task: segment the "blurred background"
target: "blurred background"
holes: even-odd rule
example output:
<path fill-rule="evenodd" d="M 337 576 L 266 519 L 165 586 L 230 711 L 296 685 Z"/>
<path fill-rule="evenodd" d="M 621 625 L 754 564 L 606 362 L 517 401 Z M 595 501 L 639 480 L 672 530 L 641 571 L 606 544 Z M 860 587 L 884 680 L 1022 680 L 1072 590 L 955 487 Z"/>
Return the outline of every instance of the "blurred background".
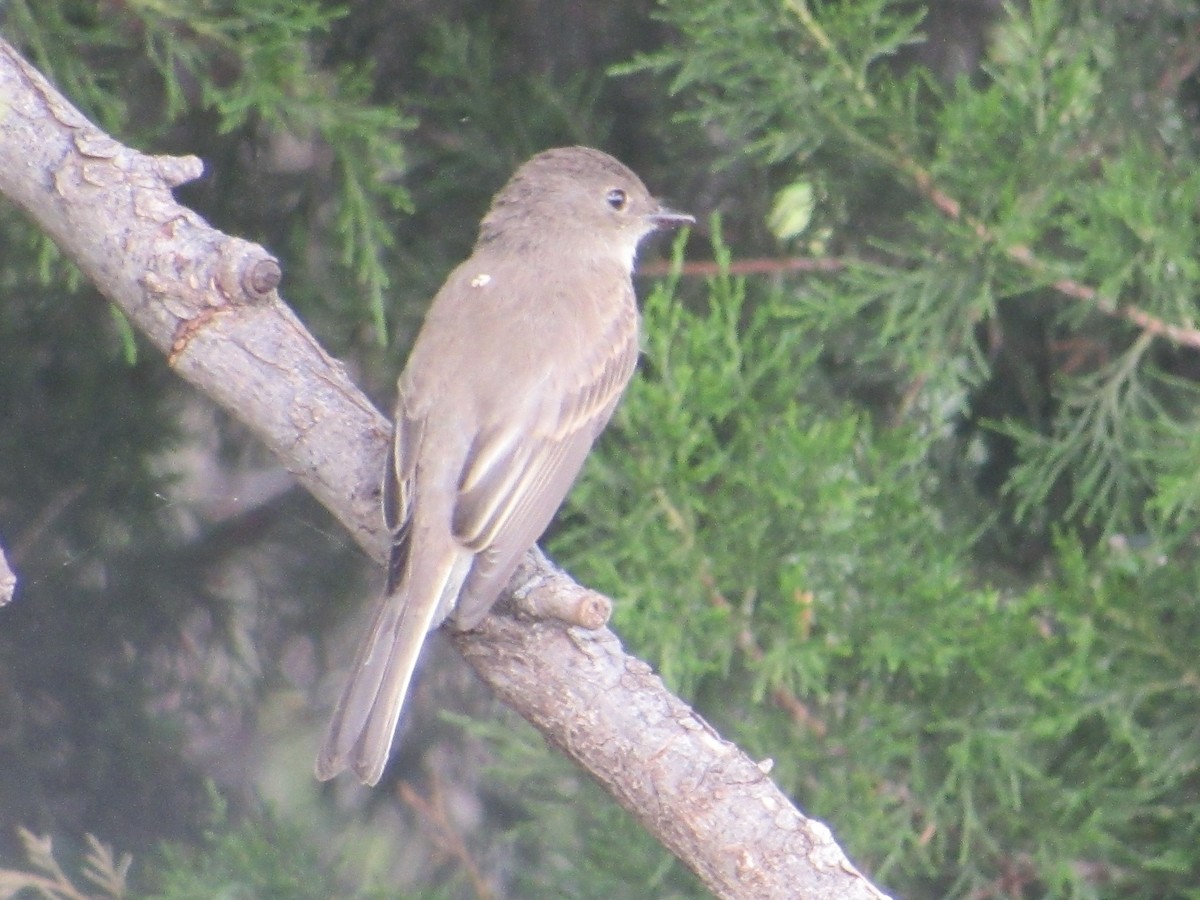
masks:
<path fill-rule="evenodd" d="M 615 631 L 728 738 L 775 765 L 772 775 L 807 813 L 826 821 L 858 866 L 900 897 L 1188 897 L 1200 890 L 1200 725 L 1198 509 L 1200 13 L 1191 2 L 688 0 L 326 3 L 320 0 L 5 0 L 0 33 L 103 129 L 141 151 L 200 155 L 206 176 L 176 193 L 219 229 L 263 244 L 284 263 L 283 296 L 383 410 L 430 296 L 471 245 L 489 199 L 522 160 L 551 145 L 586 143 L 618 155 L 662 198 L 700 220 L 686 243 L 661 239 L 641 255 L 646 350 L 632 390 L 546 539 L 547 550 L 581 581 L 616 598 Z M 439 637 L 431 640 L 380 788 L 313 781 L 312 758 L 381 572 L 238 424 L 185 384 L 14 208 L 0 208 L 0 542 L 20 582 L 0 619 L 0 895 L 124 897 L 700 897 L 700 885 L 604 795 L 491 698 Z"/>

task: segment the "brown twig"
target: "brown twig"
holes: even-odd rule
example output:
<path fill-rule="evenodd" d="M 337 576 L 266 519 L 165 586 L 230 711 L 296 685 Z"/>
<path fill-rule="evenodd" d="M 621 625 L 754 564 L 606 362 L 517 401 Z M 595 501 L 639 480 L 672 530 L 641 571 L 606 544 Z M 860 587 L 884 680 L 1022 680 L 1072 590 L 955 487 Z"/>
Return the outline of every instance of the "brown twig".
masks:
<path fill-rule="evenodd" d="M 844 270 L 847 265 L 846 260 L 834 257 L 787 257 L 783 258 L 756 258 L 731 261 L 726 267 L 714 261 L 688 261 L 683 263 L 678 273 L 684 277 L 714 277 L 721 274 L 739 275 L 770 274 L 797 272 L 836 273 Z M 668 260 L 655 260 L 639 267 L 638 274 L 645 277 L 663 277 L 675 271 L 673 263 Z"/>
<path fill-rule="evenodd" d="M 789 716 L 797 726 L 809 730 L 818 737 L 824 737 L 827 732 L 827 725 L 814 715 L 799 697 L 782 685 L 777 685 L 770 690 L 771 701 Z M 766 655 L 747 623 L 739 630 L 736 640 L 737 647 L 754 662 L 761 662 Z M 709 591 L 709 600 L 714 606 L 726 610 L 732 615 L 737 615 L 733 606 L 718 588 L 710 573 L 703 572 L 700 579 Z M 811 626 L 813 595 L 808 592 L 797 592 L 794 599 L 801 608 L 799 613 L 802 627 L 806 634 Z"/>
<path fill-rule="evenodd" d="M 961 204 L 937 185 L 928 171 L 907 157 L 900 157 L 898 161 L 902 170 L 910 177 L 917 190 L 948 218 L 965 223 L 981 241 L 999 246 L 1006 257 L 1036 275 L 1049 278 L 1052 289 L 1069 299 L 1092 303 L 1097 310 L 1107 315 L 1125 319 L 1145 332 L 1180 345 L 1200 349 L 1200 329 L 1170 324 L 1135 305 L 1123 304 L 1104 296 L 1094 287 L 1070 278 L 1062 277 L 1054 278 L 1051 266 L 1039 257 L 1030 246 L 1022 244 L 1003 245 L 993 231 L 981 220 L 964 212 Z"/>
<path fill-rule="evenodd" d="M 448 812 L 440 777 L 432 772 L 429 798 L 423 797 L 408 781 L 402 781 L 397 785 L 401 800 L 418 814 L 432 830 L 430 837 L 439 848 L 458 863 L 470 882 L 476 897 L 480 900 L 494 900 L 496 895 L 470 851 L 459 830 L 455 827 Z"/>
<path fill-rule="evenodd" d="M 1185 39 L 1175 51 L 1173 65 L 1160 76 L 1157 87 L 1160 100 L 1165 99 L 1175 94 L 1181 84 L 1195 73 L 1200 67 L 1200 26 L 1192 26 Z"/>
<path fill-rule="evenodd" d="M 26 556 L 49 531 L 55 522 L 86 489 L 86 484 L 78 482 L 56 492 L 13 542 L 9 554 L 13 564 L 19 566 Z"/>
<path fill-rule="evenodd" d="M 1200 349 L 1200 329 L 1170 324 L 1139 307 L 1102 296 L 1096 288 L 1070 278 L 1055 277 L 1051 266 L 1035 254 L 1032 248 L 1022 244 L 1004 246 L 998 237 L 982 220 L 963 212 L 963 205 L 935 182 L 931 173 L 910 155 L 902 140 L 893 134 L 887 144 L 871 140 L 832 114 L 827 119 L 828 123 L 850 141 L 909 178 L 917 190 L 948 218 L 967 224 L 981 241 L 998 246 L 1009 259 L 1040 277 L 1047 278 L 1052 288 L 1066 298 L 1092 303 L 1103 314 L 1124 319 L 1148 334 L 1166 339 L 1179 345 Z M 825 50 L 834 65 L 868 108 L 875 109 L 878 104 L 862 78 L 850 68 L 817 22 L 804 0 L 790 0 L 789 5 L 814 42 Z M 1178 64 L 1160 79 L 1159 88 L 1164 93 L 1200 68 L 1200 54 L 1194 45 L 1200 29 L 1191 29 L 1192 43 L 1181 52 Z"/>

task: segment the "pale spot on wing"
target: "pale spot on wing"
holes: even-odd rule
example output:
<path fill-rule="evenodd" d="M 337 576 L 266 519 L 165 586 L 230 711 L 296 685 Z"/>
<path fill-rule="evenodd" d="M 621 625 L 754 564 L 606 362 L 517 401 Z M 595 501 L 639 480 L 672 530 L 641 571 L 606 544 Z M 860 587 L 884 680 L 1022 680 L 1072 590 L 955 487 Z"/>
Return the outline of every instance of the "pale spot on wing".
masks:
<path fill-rule="evenodd" d="M 471 287 L 478 288 L 484 287 L 490 283 L 492 279 L 492 276 L 486 273 L 480 273 L 471 279 L 470 283 Z"/>

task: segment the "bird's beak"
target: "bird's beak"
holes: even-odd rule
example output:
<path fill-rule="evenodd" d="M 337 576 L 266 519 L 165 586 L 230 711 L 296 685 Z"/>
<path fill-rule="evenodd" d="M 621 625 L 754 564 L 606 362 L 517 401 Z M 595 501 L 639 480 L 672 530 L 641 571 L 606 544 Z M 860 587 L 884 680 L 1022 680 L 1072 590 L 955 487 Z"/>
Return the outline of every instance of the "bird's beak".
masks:
<path fill-rule="evenodd" d="M 692 215 L 672 210 L 664 206 L 660 206 L 657 210 L 647 215 L 646 219 L 655 229 L 662 230 L 670 229 L 695 224 L 695 219 Z"/>

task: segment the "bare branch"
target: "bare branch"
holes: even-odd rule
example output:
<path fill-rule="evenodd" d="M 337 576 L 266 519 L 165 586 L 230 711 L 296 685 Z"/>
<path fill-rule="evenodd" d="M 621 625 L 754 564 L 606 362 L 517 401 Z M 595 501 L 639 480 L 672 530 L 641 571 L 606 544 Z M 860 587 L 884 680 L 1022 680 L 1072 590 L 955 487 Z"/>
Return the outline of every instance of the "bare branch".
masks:
<path fill-rule="evenodd" d="M 381 561 L 386 547 L 377 502 L 377 483 L 389 426 L 275 293 L 280 267 L 261 247 L 223 234 L 174 201 L 169 189 L 201 174 L 196 158 L 150 157 L 121 145 L 89 123 L 8 45 L 0 41 L 0 192 L 22 208 L 165 355 L 176 371 L 249 426 L 298 480 L 328 508 L 368 552 Z M 801 815 L 758 765 L 718 735 L 682 702 L 670 694 L 644 663 L 625 655 L 608 630 L 590 632 L 501 614 L 490 616 L 479 630 L 454 636 L 455 643 L 486 683 L 584 768 L 722 897 L 882 897 L 851 865 L 824 826 Z M 562 591 L 566 577 L 532 553 L 512 584 L 535 606 L 562 604 L 544 592 Z M 572 583 L 585 622 L 607 612 Z"/>

